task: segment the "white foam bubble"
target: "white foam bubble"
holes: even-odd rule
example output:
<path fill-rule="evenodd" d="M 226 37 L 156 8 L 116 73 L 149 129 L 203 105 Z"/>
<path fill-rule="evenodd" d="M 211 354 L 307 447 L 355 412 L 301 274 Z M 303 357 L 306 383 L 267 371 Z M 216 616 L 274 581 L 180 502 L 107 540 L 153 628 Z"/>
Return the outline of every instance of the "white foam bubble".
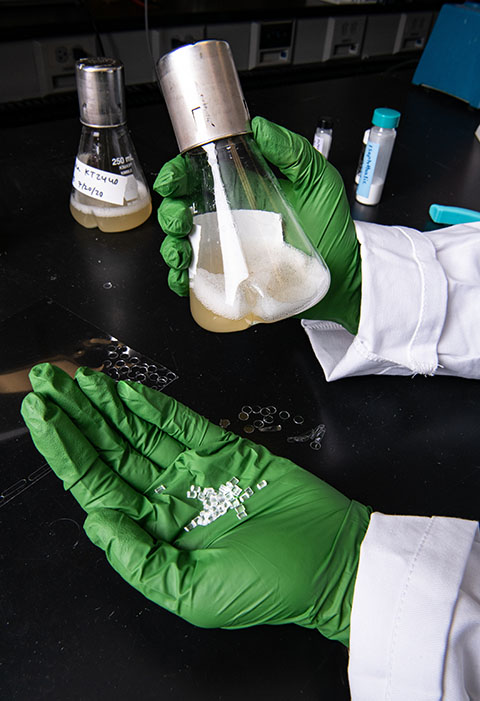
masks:
<path fill-rule="evenodd" d="M 246 210 L 234 210 L 234 214 L 242 236 L 242 247 L 248 267 L 249 277 L 238 285 L 233 304 L 227 304 L 225 293 L 225 277 L 223 273 L 212 273 L 203 268 L 201 251 L 195 258 L 195 263 L 190 272 L 190 284 L 197 299 L 208 309 L 221 317 L 237 320 L 251 314 L 266 321 L 274 321 L 299 313 L 312 306 L 326 294 L 330 280 L 329 273 L 318 258 L 309 255 L 284 242 L 281 227 L 281 218 L 276 214 L 268 212 L 254 212 Z M 197 242 L 199 234 L 208 232 L 215 247 L 215 231 L 210 227 L 215 227 L 215 214 L 209 214 L 195 217 Z M 263 226 L 257 227 L 259 219 Z"/>
<path fill-rule="evenodd" d="M 217 274 L 211 273 L 201 268 L 197 268 L 193 289 L 196 297 L 204 306 L 215 314 L 224 318 L 235 320 L 241 319 L 248 314 L 249 310 L 241 286 L 237 289 L 234 300 L 232 304 L 227 303 L 225 292 L 225 278 L 223 274 Z"/>
<path fill-rule="evenodd" d="M 299 312 L 311 306 L 324 296 L 329 287 L 329 274 L 318 259 L 311 257 L 286 243 L 276 252 L 278 256 L 277 264 L 270 274 L 268 280 L 264 286 L 266 292 L 264 296 L 258 298 L 254 311 L 255 315 L 267 321 L 272 321 L 276 318 L 283 318 Z M 251 276 L 255 278 L 255 273 Z"/>

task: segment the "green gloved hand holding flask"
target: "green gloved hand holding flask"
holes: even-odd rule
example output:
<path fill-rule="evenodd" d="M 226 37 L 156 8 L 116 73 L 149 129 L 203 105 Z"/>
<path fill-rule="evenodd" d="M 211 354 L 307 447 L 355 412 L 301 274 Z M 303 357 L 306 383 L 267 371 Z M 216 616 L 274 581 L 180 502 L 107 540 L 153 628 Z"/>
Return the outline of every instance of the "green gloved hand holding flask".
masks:
<path fill-rule="evenodd" d="M 251 123 L 254 139 L 263 157 L 278 168 L 285 177 L 279 180 L 280 187 L 310 241 L 323 258 L 330 272 L 330 287 L 326 295 L 317 304 L 298 315 L 303 318 L 328 320 L 340 323 L 352 333 L 356 333 L 359 321 L 361 293 L 361 270 L 360 251 L 342 180 L 337 170 L 303 137 L 260 117 L 255 117 Z M 154 189 L 164 198 L 158 210 L 158 220 L 166 235 L 160 250 L 169 268 L 168 284 L 173 291 L 185 297 L 189 292 L 189 268 L 192 252 L 188 237 L 192 230 L 195 177 L 187 159 L 180 155 L 163 165 L 155 182 Z"/>
<path fill-rule="evenodd" d="M 91 541 L 104 550 L 111 565 L 128 582 L 148 598 L 198 627 L 242 628 L 258 624 L 294 623 L 319 630 L 324 636 L 348 644 L 350 614 L 360 546 L 368 526 L 370 510 L 343 495 L 287 459 L 272 455 L 266 448 L 220 428 L 168 396 L 135 383 L 115 382 L 105 375 L 82 367 L 73 380 L 57 367 L 44 363 L 33 368 L 30 375 L 33 391 L 23 401 L 22 414 L 36 446 L 88 515 L 83 527 Z"/>

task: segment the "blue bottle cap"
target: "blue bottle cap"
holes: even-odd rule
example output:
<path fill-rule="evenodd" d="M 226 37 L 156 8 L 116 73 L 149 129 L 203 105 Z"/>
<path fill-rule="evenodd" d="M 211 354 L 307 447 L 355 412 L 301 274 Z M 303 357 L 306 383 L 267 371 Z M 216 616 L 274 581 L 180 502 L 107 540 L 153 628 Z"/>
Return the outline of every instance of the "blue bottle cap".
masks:
<path fill-rule="evenodd" d="M 396 110 L 388 108 L 382 107 L 374 110 L 372 121 L 373 125 L 376 126 L 386 128 L 396 128 L 399 123 L 401 114 Z"/>

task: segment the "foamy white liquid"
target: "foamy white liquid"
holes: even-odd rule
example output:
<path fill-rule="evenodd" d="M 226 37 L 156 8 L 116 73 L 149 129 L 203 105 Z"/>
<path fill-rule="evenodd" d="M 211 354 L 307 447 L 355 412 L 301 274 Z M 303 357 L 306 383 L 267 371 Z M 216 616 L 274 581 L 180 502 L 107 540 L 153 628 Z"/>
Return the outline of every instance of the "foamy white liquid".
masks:
<path fill-rule="evenodd" d="M 215 213 L 201 215 L 195 218 L 197 229 L 192 241 L 194 258 L 190 271 L 190 284 L 193 292 L 201 304 L 218 316 L 234 320 L 242 319 L 250 313 L 266 321 L 275 321 L 300 312 L 312 306 L 326 294 L 330 281 L 329 272 L 317 258 L 308 255 L 283 241 L 281 217 L 276 213 L 246 210 L 233 210 L 249 274 L 237 287 L 233 303 L 227 303 L 225 291 L 225 275 L 221 273 L 212 273 L 201 267 L 201 256 L 199 252 L 201 230 L 215 225 Z"/>

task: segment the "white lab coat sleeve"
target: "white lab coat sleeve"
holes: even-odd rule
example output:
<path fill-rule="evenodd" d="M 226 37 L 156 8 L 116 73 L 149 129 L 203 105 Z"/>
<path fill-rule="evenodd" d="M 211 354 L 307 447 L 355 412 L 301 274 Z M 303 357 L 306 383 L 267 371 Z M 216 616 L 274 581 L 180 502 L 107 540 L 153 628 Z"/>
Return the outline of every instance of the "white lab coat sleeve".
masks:
<path fill-rule="evenodd" d="M 423 375 L 444 374 L 480 379 L 480 325 L 477 318 L 480 305 L 480 222 L 458 225 L 424 233 L 405 227 L 355 222 L 362 258 L 362 296 L 359 329 L 355 337 L 338 324 L 325 321 L 301 320 L 328 381 L 350 376 L 372 374 Z"/>
<path fill-rule="evenodd" d="M 351 616 L 349 677 L 352 701 L 461 701 L 480 698 L 480 541 L 478 523 L 454 518 L 438 517 L 389 516 L 374 512 L 361 548 Z"/>

